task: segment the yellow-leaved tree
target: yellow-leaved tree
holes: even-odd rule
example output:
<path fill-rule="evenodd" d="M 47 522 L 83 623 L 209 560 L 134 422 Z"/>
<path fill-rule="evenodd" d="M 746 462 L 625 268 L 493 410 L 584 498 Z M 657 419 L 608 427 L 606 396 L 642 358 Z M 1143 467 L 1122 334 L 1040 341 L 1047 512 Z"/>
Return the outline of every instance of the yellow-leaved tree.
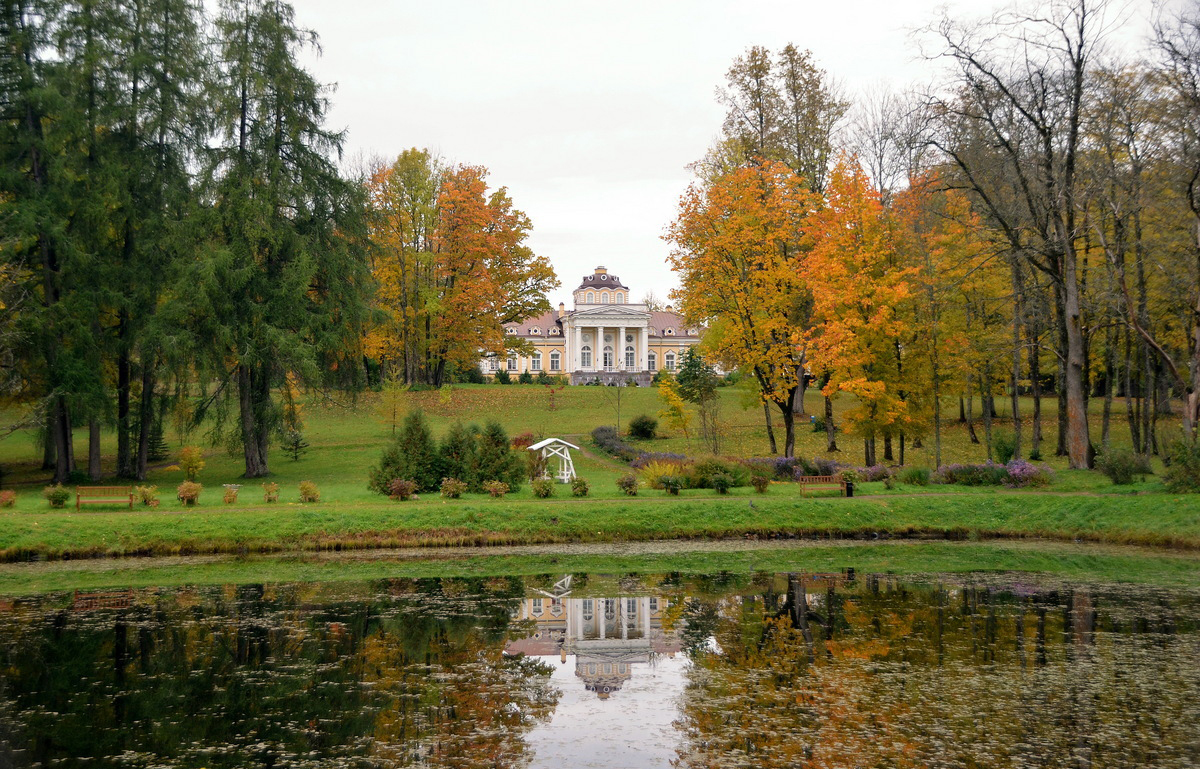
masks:
<path fill-rule="evenodd" d="M 818 200 L 798 175 L 781 162 L 756 160 L 698 185 L 693 184 L 680 200 L 679 213 L 665 237 L 673 246 L 669 262 L 680 278 L 681 287 L 672 293 L 689 321 L 706 327 L 705 347 L 726 366 L 740 368 L 755 377 L 763 399 L 778 408 L 786 430 L 784 456 L 794 456 L 795 436 L 792 402 L 804 364 L 804 351 L 793 330 L 806 324 L 809 290 L 804 278 L 801 233 Z"/>

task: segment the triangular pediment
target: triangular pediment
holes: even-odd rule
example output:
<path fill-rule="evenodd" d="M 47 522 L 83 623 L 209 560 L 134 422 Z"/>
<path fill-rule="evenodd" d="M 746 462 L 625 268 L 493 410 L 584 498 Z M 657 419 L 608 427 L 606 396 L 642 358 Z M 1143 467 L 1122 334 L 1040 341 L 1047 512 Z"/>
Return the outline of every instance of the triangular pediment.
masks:
<path fill-rule="evenodd" d="M 571 319 L 612 318 L 625 318 L 641 320 L 649 320 L 650 312 L 620 305 L 609 305 L 573 311 Z"/>

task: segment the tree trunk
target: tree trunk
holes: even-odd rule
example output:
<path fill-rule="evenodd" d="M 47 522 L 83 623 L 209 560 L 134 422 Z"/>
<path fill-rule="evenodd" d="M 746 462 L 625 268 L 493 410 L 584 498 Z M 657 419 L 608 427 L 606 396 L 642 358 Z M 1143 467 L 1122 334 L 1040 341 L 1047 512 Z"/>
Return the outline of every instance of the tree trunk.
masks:
<path fill-rule="evenodd" d="M 135 476 L 134 467 L 131 459 L 130 440 L 130 396 L 131 368 L 130 357 L 125 338 L 128 333 L 129 319 L 127 310 L 121 310 L 118 328 L 117 379 L 117 444 L 116 473 L 118 477 L 127 478 Z"/>
<path fill-rule="evenodd" d="M 991 401 L 991 396 L 986 390 L 987 382 L 991 381 L 990 371 L 985 371 L 985 373 L 980 379 L 980 384 L 981 402 L 983 415 L 984 433 L 984 439 L 986 450 L 987 462 L 993 461 L 993 442 L 992 423 L 994 410 Z"/>
<path fill-rule="evenodd" d="M 98 418 L 94 416 L 89 419 L 89 443 L 88 474 L 90 479 L 94 482 L 100 481 L 102 477 L 101 458 L 101 449 L 100 445 L 101 437 L 101 426 Z"/>
<path fill-rule="evenodd" d="M 139 405 L 139 430 L 135 476 L 137 480 L 145 480 L 148 470 L 148 463 L 149 445 L 152 428 L 155 418 L 153 404 L 155 381 L 153 359 L 143 350 L 142 359 L 142 382 L 141 397 Z"/>
<path fill-rule="evenodd" d="M 265 430 L 260 417 L 260 404 L 256 402 L 258 394 L 257 379 L 261 375 L 257 370 L 246 364 L 241 364 L 238 368 L 239 406 L 240 425 L 245 466 L 245 478 L 256 478 L 268 475 L 267 455 L 263 450 L 261 435 Z"/>
<path fill-rule="evenodd" d="M 973 405 L 972 376 L 968 375 L 967 380 L 966 407 L 966 413 L 965 417 L 971 444 L 979 444 L 979 440 L 975 430 L 974 422 Z"/>
<path fill-rule="evenodd" d="M 1127 326 L 1124 333 L 1124 351 L 1123 380 L 1124 398 L 1133 449 L 1135 453 L 1145 453 L 1142 444 L 1140 430 L 1140 419 L 1133 396 L 1133 355 L 1131 335 Z"/>
<path fill-rule="evenodd" d="M 890 462 L 894 461 L 892 439 L 890 435 L 884 435 L 884 460 Z"/>
<path fill-rule="evenodd" d="M 1066 352 L 1065 400 L 1066 404 L 1066 446 L 1070 469 L 1086 469 L 1091 467 L 1091 447 L 1087 414 L 1087 400 L 1084 388 L 1086 360 L 1085 338 L 1082 327 L 1078 280 L 1073 246 L 1068 244 L 1063 257 L 1064 308 L 1067 347 Z"/>
<path fill-rule="evenodd" d="M 72 434 L 69 411 L 67 407 L 65 396 L 58 395 L 53 398 L 51 427 L 55 446 L 55 466 L 54 479 L 55 483 L 67 483 L 75 468 Z"/>
<path fill-rule="evenodd" d="M 1013 459 L 1020 459 L 1022 455 L 1022 424 L 1019 401 L 1020 393 L 1022 319 L 1023 315 L 1022 303 L 1025 291 L 1023 276 L 1020 264 L 1015 256 L 1012 261 L 1012 280 L 1014 293 L 1013 306 L 1012 342 L 1011 399 L 1011 411 L 1013 434 Z"/>
<path fill-rule="evenodd" d="M 793 394 L 792 401 L 792 410 L 795 415 L 805 415 L 805 410 L 804 397 L 807 385 L 802 356 L 802 364 L 796 367 L 798 384 Z"/>
<path fill-rule="evenodd" d="M 772 416 L 770 410 L 770 403 L 764 400 L 763 405 L 767 436 L 769 441 L 770 452 L 773 456 L 778 453 L 776 438 L 774 433 Z"/>
<path fill-rule="evenodd" d="M 826 452 L 835 452 L 839 451 L 836 441 L 836 427 L 834 420 L 832 400 L 828 396 L 824 396 L 824 420 L 827 445 Z"/>
<path fill-rule="evenodd" d="M 958 399 L 959 407 L 959 415 L 958 422 L 961 424 L 965 424 L 967 421 L 965 407 L 965 401 L 961 393 Z"/>
<path fill-rule="evenodd" d="M 785 437 L 784 458 L 790 458 L 794 457 L 795 451 L 795 416 L 791 407 L 791 402 L 792 398 L 788 398 L 784 403 L 777 404 L 781 411 L 784 423 L 785 433 Z"/>

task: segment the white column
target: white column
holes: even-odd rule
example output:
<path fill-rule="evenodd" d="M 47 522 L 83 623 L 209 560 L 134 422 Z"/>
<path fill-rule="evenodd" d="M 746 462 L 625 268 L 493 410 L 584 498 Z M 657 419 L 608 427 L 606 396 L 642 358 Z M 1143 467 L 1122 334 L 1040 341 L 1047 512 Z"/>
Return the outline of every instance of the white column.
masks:
<path fill-rule="evenodd" d="M 626 329 L 623 325 L 619 329 L 619 333 L 618 338 L 619 342 L 615 349 L 616 354 L 619 356 L 617 360 L 617 371 L 623 371 L 624 369 L 625 358 L 624 353 Z"/>
<path fill-rule="evenodd" d="M 619 603 L 618 608 L 618 615 L 620 618 L 620 622 L 621 640 L 628 640 L 628 620 L 625 609 L 626 598 L 622 597 L 617 599 Z"/>
<path fill-rule="evenodd" d="M 578 324 L 574 324 L 575 337 L 574 344 L 573 359 L 574 363 L 572 371 L 577 371 L 581 370 L 582 332 L 582 328 Z"/>
<path fill-rule="evenodd" d="M 648 370 L 648 326 L 643 326 L 640 330 L 639 348 L 640 348 L 638 368 L 643 371 Z"/>

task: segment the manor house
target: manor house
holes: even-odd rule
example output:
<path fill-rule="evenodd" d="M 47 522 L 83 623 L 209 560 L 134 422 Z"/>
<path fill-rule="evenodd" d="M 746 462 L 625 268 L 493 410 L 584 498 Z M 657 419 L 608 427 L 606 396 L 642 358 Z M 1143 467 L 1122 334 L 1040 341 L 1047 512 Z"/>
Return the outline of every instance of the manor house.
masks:
<path fill-rule="evenodd" d="M 571 384 L 632 382 L 646 387 L 660 367 L 673 372 L 681 362 L 684 350 L 699 342 L 699 328 L 686 326 L 683 317 L 671 311 L 650 311 L 646 305 L 631 302 L 630 289 L 601 265 L 593 274 L 585 276 L 573 293 L 574 310 L 568 311 L 561 302 L 558 309 L 520 323 L 506 325 L 507 335 L 520 337 L 532 344 L 533 352 L 529 354 L 510 353 L 506 360 L 491 355 L 480 363 L 485 375 L 492 376 L 503 366 L 513 377 L 527 371 L 535 375 L 543 371 L 550 375 L 567 375 Z"/>

